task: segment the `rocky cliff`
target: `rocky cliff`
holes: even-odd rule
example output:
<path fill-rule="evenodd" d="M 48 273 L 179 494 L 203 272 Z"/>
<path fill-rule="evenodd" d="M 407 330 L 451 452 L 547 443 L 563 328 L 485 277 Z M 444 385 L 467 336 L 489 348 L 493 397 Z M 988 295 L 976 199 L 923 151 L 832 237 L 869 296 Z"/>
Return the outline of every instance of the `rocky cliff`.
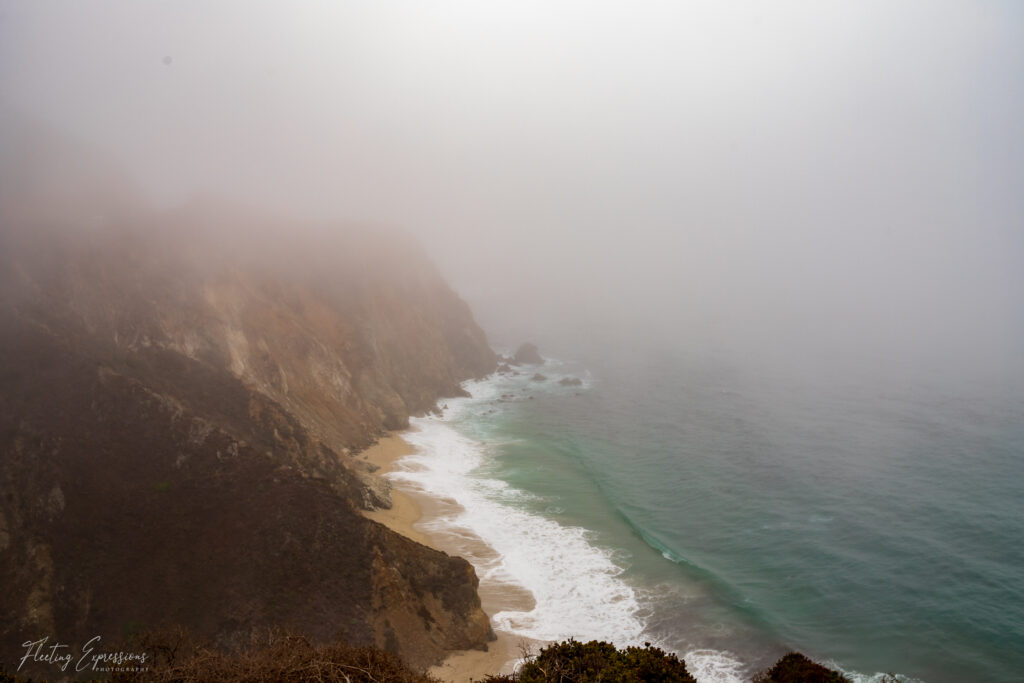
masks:
<path fill-rule="evenodd" d="M 299 226 L 208 203 L 166 213 L 147 210 L 136 202 L 90 206 L 87 214 L 23 202 L 0 210 L 0 582 L 0 659 L 11 664 L 25 652 L 20 643 L 48 636 L 73 645 L 102 634 L 107 642 L 139 629 L 179 623 L 227 645 L 247 640 L 253 629 L 284 625 L 321 641 L 340 635 L 355 644 L 375 644 L 400 654 L 416 667 L 436 661 L 448 650 L 483 647 L 492 634 L 476 593 L 477 579 L 470 564 L 406 539 L 361 515 L 360 510 L 389 504 L 387 493 L 352 456 L 388 429 L 404 427 L 410 415 L 432 410 L 438 397 L 460 394 L 460 381 L 492 372 L 497 361 L 468 310 L 409 239 L 365 229 Z"/>

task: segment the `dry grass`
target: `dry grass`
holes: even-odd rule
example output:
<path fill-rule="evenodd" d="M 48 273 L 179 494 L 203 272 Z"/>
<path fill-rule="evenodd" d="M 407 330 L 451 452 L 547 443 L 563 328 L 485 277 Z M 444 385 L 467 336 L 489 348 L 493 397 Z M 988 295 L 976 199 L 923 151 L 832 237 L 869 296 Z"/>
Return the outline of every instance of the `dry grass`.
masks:
<path fill-rule="evenodd" d="M 121 683 L 149 682 L 158 683 L 196 683 L 208 681 L 223 681 L 229 683 L 303 683 L 309 681 L 325 683 L 437 683 L 436 679 L 412 670 L 397 656 L 372 647 L 354 647 L 339 643 L 315 644 L 303 637 L 275 630 L 254 638 L 246 648 L 233 652 L 226 652 L 193 637 L 181 628 L 140 635 L 123 646 L 124 650 L 148 652 L 146 672 L 115 672 L 111 680 Z"/>

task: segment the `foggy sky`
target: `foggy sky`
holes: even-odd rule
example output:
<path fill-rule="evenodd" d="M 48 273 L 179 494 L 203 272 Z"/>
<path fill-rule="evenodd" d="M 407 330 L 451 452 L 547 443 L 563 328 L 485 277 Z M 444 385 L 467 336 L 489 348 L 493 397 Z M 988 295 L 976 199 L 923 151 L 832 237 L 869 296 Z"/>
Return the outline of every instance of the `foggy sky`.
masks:
<path fill-rule="evenodd" d="M 53 2 L 0 0 L 0 107 L 33 118 L 103 151 L 161 206 L 176 206 L 197 193 L 221 195 L 294 215 L 395 226 L 415 234 L 494 339 L 508 344 L 527 337 L 566 346 L 595 334 L 731 350 L 738 354 L 787 352 L 875 358 L 890 364 L 921 362 L 1019 367 L 1024 347 L 1024 10 L 1013 0 L 606 2 Z"/>

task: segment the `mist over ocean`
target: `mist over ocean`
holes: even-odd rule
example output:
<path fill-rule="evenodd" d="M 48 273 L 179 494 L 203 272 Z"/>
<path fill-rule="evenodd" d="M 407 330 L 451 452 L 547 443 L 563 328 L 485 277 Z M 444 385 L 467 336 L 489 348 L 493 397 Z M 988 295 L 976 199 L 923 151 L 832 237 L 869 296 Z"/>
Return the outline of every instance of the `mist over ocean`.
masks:
<path fill-rule="evenodd" d="M 533 367 L 520 368 L 523 374 L 470 384 L 473 399 L 451 401 L 446 417 L 419 419 L 410 439 L 424 454 L 422 471 L 401 474 L 409 482 L 460 501 L 467 512 L 434 526 L 472 530 L 494 545 L 504 557 L 480 573 L 527 585 L 538 598 L 534 612 L 497 616 L 499 624 L 523 635 L 545 638 L 609 638 L 621 643 L 651 641 L 684 655 L 690 670 L 702 681 L 743 681 L 791 647 L 866 680 L 886 671 L 930 683 L 1016 680 L 1024 665 L 1024 548 L 1020 543 L 1024 504 L 1024 393 L 1016 382 L 944 382 L 893 375 L 887 380 L 855 372 L 802 374 L 669 349 L 639 353 L 621 346 L 592 344 L 573 360 L 551 360 L 538 369 L 548 380 L 532 381 Z M 567 375 L 585 380 L 580 388 L 556 383 Z"/>
<path fill-rule="evenodd" d="M 521 584 L 537 599 L 534 609 L 491 614 L 498 627 L 536 639 L 603 638 L 622 644 L 650 641 L 681 654 L 702 683 L 744 681 L 791 648 L 855 674 L 859 683 L 885 671 L 932 683 L 1011 683 L 1024 667 L 1024 1 L 783 0 L 387 2 L 220 3 L 0 1 L 0 215 L 27 229 L 63 224 L 85 237 L 124 224 L 189 252 L 212 207 L 232 207 L 224 245 L 279 265 L 275 237 L 318 236 L 316 256 L 286 267 L 305 273 L 400 275 L 372 297 L 326 292 L 346 313 L 326 340 L 361 362 L 327 369 L 302 320 L 322 318 L 302 297 L 260 295 L 259 315 L 240 314 L 243 285 L 195 300 L 222 313 L 211 320 L 146 299 L 155 329 L 193 327 L 178 346 L 188 354 L 222 328 L 232 374 L 272 357 L 257 332 L 278 334 L 296 368 L 381 403 L 395 427 L 430 394 L 398 387 L 454 358 L 442 350 L 414 369 L 413 346 L 484 347 L 464 322 L 470 314 L 499 348 L 535 341 L 550 361 L 541 367 L 466 385 L 474 397 L 448 400 L 443 417 L 413 418 L 408 440 L 419 450 L 393 478 L 459 503 L 464 512 L 432 522 L 436 530 L 479 535 L 499 554 L 474 560 L 483 580 Z M 350 231 L 421 247 L 434 265 L 416 271 L 333 246 Z M 282 365 L 257 381 L 285 405 L 308 400 Z M 113 343 L 151 351 L 149 330 L 111 326 Z M 443 303 L 444 333 L 424 324 L 423 299 Z M 362 363 L 392 342 L 408 366 Z M 77 313 L 84 297 L 71 284 L 53 298 Z M 74 592 L 41 571 L 31 578 L 66 596 Z M 160 218 L 136 226 L 143 205 L 160 208 Z M 369 431 L 342 442 L 347 453 L 365 446 Z M 376 433 L 378 421 L 344 415 Z M 396 386 L 375 387 L 394 368 Z M 97 319 L 118 318 L 96 302 Z M 65 500 L 40 489 L 53 508 Z M 22 283 L 15 266 L 0 273 Z"/>

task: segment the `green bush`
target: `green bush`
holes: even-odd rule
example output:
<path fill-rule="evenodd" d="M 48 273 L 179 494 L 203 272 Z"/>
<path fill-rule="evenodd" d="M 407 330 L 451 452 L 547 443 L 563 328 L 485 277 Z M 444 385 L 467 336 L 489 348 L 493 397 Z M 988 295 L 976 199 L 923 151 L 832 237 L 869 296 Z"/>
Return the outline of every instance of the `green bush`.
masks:
<path fill-rule="evenodd" d="M 803 655 L 795 652 L 791 652 L 783 657 L 769 669 L 758 674 L 753 679 L 753 683 L 853 683 L 850 679 L 809 659 Z"/>
<path fill-rule="evenodd" d="M 642 647 L 628 647 L 620 650 L 610 643 L 599 641 L 583 643 L 571 639 L 544 648 L 536 657 L 527 660 L 515 674 L 503 676 L 492 676 L 485 680 L 489 683 L 696 683 L 681 659 L 647 643 Z"/>

